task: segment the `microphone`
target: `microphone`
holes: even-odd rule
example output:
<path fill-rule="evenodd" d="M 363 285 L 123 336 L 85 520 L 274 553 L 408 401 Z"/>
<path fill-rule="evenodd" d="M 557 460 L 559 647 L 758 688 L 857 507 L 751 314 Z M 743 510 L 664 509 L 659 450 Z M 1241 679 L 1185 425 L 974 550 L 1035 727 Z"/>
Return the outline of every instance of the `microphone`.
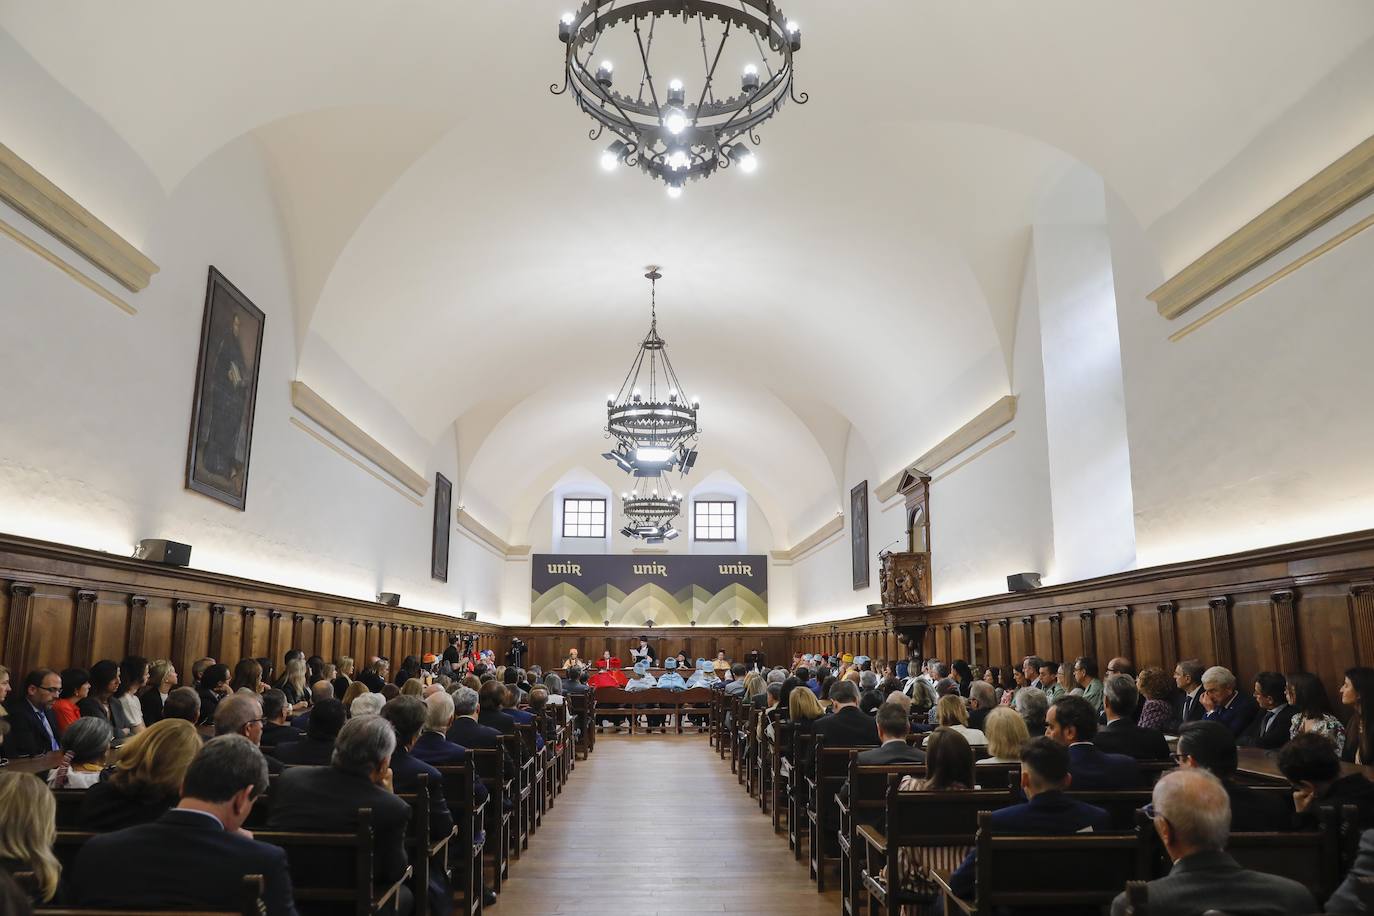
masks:
<path fill-rule="evenodd" d="M 878 555 L 880 556 L 889 548 L 901 541 L 907 535 L 902 535 L 900 536 L 878 551 Z"/>

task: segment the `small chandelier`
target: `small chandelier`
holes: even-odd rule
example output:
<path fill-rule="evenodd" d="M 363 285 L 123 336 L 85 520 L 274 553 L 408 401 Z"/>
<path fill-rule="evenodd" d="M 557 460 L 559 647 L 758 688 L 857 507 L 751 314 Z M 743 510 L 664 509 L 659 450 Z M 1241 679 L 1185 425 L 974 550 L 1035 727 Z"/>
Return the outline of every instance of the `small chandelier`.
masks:
<path fill-rule="evenodd" d="M 658 335 L 656 324 L 656 280 L 662 277 L 658 267 L 651 265 L 644 277 L 651 280 L 651 325 L 619 391 L 607 397 L 606 437 L 616 439 L 616 445 L 602 456 L 636 477 L 656 477 L 674 469 L 685 475 L 695 464 L 697 453 L 691 445 L 699 436 L 697 417 L 700 404 L 698 397 L 687 400 L 667 354 L 665 341 Z"/>
<path fill-rule="evenodd" d="M 554 95 L 570 91 L 579 108 L 599 124 L 588 135 L 597 141 L 608 128 L 616 137 L 602 154 L 601 163 L 608 172 L 623 164 L 636 167 L 666 184 L 669 197 L 679 197 L 687 180 L 709 177 L 718 169 L 736 165 L 747 175 L 758 165 L 754 150 L 761 142 L 756 129 L 780 110 L 788 99 L 805 105 L 807 93 L 794 93 L 794 55 L 801 47 L 801 29 L 769 0 L 737 0 L 737 5 L 714 0 L 640 0 L 617 7 L 618 0 L 585 0 L 576 12 L 565 13 L 559 22 L 559 38 L 565 45 L 565 77 L 562 87 L 549 86 Z M 701 45 L 701 73 L 688 83 L 675 74 L 665 81 L 663 54 L 655 56 L 656 47 L 671 53 L 685 41 Z M 610 44 L 629 49 L 632 31 L 639 64 L 631 63 L 624 93 L 615 89 L 616 67 L 610 59 L 596 59 L 601 40 L 612 35 Z M 752 59 L 739 74 L 738 95 L 717 71 L 728 46 L 731 60 L 743 54 Z"/>
<path fill-rule="evenodd" d="M 622 511 L 629 521 L 620 532 L 627 537 L 640 538 L 649 543 L 662 543 L 666 540 L 676 539 L 681 533 L 672 526 L 672 520 L 680 513 L 682 497 L 678 492 L 665 490 L 660 494 L 660 482 L 642 479 L 637 481 L 634 490 L 622 493 Z"/>

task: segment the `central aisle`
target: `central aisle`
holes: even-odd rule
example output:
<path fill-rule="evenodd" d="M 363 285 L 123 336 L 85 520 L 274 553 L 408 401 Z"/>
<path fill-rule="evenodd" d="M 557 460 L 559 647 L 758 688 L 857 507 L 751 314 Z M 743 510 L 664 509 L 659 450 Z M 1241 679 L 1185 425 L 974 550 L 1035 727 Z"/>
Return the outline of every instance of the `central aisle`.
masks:
<path fill-rule="evenodd" d="M 835 916 L 841 908 L 837 890 L 818 895 L 802 861 L 794 861 L 783 834 L 774 835 L 769 817 L 762 814 L 703 735 L 681 736 L 599 736 L 595 752 L 578 766 L 522 858 L 512 866 L 512 879 L 504 884 L 495 912 L 510 914 L 606 914 L 624 911 L 640 916 L 681 916 L 688 912 L 786 913 L 790 916 Z"/>

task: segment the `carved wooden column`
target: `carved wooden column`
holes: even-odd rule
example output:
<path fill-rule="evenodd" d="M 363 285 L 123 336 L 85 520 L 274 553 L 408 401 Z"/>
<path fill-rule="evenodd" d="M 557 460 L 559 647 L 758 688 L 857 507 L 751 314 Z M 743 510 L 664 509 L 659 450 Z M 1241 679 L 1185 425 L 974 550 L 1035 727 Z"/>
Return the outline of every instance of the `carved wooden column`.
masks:
<path fill-rule="evenodd" d="M 9 586 L 10 601 L 4 653 L 4 663 L 11 673 L 12 691 L 20 689 L 20 680 L 28 670 L 28 652 L 34 613 L 33 595 L 35 590 L 34 586 L 15 582 Z"/>
<path fill-rule="evenodd" d="M 1234 671 L 1234 654 L 1231 635 L 1230 616 L 1231 598 L 1228 594 L 1208 599 L 1214 645 L 1214 654 L 1215 664 Z"/>
<path fill-rule="evenodd" d="M 1179 651 L 1177 637 L 1177 604 L 1172 601 L 1166 601 L 1157 605 L 1161 647 L 1161 655 L 1163 666 L 1167 673 L 1171 673 L 1179 660 Z"/>
<path fill-rule="evenodd" d="M 1128 606 L 1120 606 L 1115 609 L 1116 626 L 1119 654 L 1132 660 L 1135 665 L 1139 664 L 1137 654 L 1134 649 L 1132 623 L 1132 608 Z"/>
<path fill-rule="evenodd" d="M 1101 660 L 1097 659 L 1097 652 L 1094 619 L 1094 613 L 1091 609 L 1079 613 L 1083 648 L 1083 655 L 1098 661 L 1101 666 Z"/>
<path fill-rule="evenodd" d="M 274 608 L 268 610 L 269 626 L 268 632 L 269 644 L 268 655 L 274 666 L 283 666 L 283 661 L 286 649 L 283 645 L 284 641 L 285 617 L 283 612 Z M 285 674 L 284 669 L 279 667 L 277 672 L 280 677 Z"/>
<path fill-rule="evenodd" d="M 147 657 L 148 653 L 145 645 L 147 608 L 149 599 L 145 596 L 133 595 L 129 599 L 130 607 L 128 623 L 128 655 Z"/>
<path fill-rule="evenodd" d="M 1062 636 L 1062 614 L 1056 613 L 1049 616 L 1050 632 L 1050 659 L 1062 664 L 1064 651 Z"/>
<path fill-rule="evenodd" d="M 1272 609 L 1276 644 L 1276 654 L 1281 666 L 1280 670 L 1287 672 L 1299 671 L 1301 658 L 1295 616 L 1296 592 L 1291 589 L 1280 589 L 1270 595 Z"/>
<path fill-rule="evenodd" d="M 1000 637 L 1002 645 L 1002 663 L 1007 672 L 1013 671 L 1014 663 L 1010 637 L 1010 619 L 1003 618 L 996 621 L 1000 631 Z"/>
<path fill-rule="evenodd" d="M 370 660 L 371 656 L 377 654 L 372 648 L 372 644 L 373 637 L 372 633 L 373 621 L 366 620 L 362 622 L 364 630 L 363 634 L 362 651 L 356 659 L 356 662 L 360 670 L 366 667 Z"/>
<path fill-rule="evenodd" d="M 955 656 L 955 652 L 952 637 L 953 624 L 945 623 L 943 627 L 944 642 L 943 653 L 945 657 L 948 661 L 952 662 Z"/>
<path fill-rule="evenodd" d="M 98 597 L 97 592 L 86 590 L 77 591 L 77 606 L 73 624 L 71 654 L 74 666 L 88 669 L 93 662 L 93 647 L 95 614 Z"/>
<path fill-rule="evenodd" d="M 984 648 L 985 664 L 992 665 L 996 663 L 992 652 L 990 640 L 990 620 L 984 619 L 977 622 L 980 632 L 982 644 Z"/>
<path fill-rule="evenodd" d="M 323 657 L 324 651 L 323 626 L 325 619 L 323 615 L 315 615 L 313 619 L 314 628 L 313 639 L 313 652 L 312 654 Z"/>
<path fill-rule="evenodd" d="M 256 608 L 244 606 L 242 610 L 241 636 L 240 643 L 240 658 L 246 658 L 255 657 L 254 648 L 254 630 L 256 614 Z"/>
<path fill-rule="evenodd" d="M 1034 620 L 1032 616 L 1023 616 L 1021 620 L 1024 644 L 1024 654 L 1027 656 L 1035 655 Z"/>
<path fill-rule="evenodd" d="M 976 656 L 975 646 L 971 638 L 971 622 L 962 622 L 958 625 L 961 634 L 961 638 L 968 658 L 971 664 L 984 664 Z"/>
<path fill-rule="evenodd" d="M 222 664 L 228 664 L 226 651 L 227 647 L 224 643 L 224 630 L 226 606 L 222 604 L 210 604 L 210 613 L 209 646 L 208 654 Z"/>
<path fill-rule="evenodd" d="M 188 657 L 188 639 L 190 602 L 183 600 L 176 600 L 173 604 L 171 660 L 178 671 L 182 673 L 183 677 L 190 678 L 190 661 Z"/>
<path fill-rule="evenodd" d="M 289 649 L 298 649 L 305 651 L 309 654 L 303 641 L 303 632 L 304 628 L 303 624 L 306 619 L 306 615 L 299 612 L 293 612 L 291 616 L 292 629 L 290 641 Z"/>
<path fill-rule="evenodd" d="M 1350 611 L 1357 651 L 1356 658 L 1367 659 L 1374 657 L 1374 582 L 1362 582 L 1352 584 L 1349 597 Z"/>

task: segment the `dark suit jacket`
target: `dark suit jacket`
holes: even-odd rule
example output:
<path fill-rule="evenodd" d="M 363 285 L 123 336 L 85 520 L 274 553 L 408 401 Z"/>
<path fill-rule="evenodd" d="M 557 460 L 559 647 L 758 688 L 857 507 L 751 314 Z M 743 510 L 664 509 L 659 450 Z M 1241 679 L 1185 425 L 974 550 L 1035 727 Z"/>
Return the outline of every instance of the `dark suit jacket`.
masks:
<path fill-rule="evenodd" d="M 334 743 L 332 739 L 326 740 L 307 736 L 298 740 L 277 746 L 272 754 L 280 763 L 296 766 L 302 765 L 321 766 L 328 766 L 331 762 Z"/>
<path fill-rule="evenodd" d="M 351 832 L 357 827 L 357 809 L 370 808 L 374 836 L 375 876 L 379 883 L 390 883 L 399 879 L 408 865 L 404 842 L 411 809 L 407 803 L 365 778 L 330 767 L 297 767 L 287 771 L 275 780 L 272 792 L 273 799 L 268 824 L 269 829 L 326 832 Z"/>
<path fill-rule="evenodd" d="M 467 758 L 467 752 L 465 748 L 449 740 L 443 735 L 433 732 L 423 732 L 410 752 L 411 756 L 434 767 L 443 766 L 461 766 Z M 479 780 L 474 787 L 475 801 L 479 803 L 488 796 L 488 788 Z"/>
<path fill-rule="evenodd" d="M 1362 831 L 1374 827 L 1374 784 L 1361 773 L 1355 773 L 1350 775 L 1341 777 L 1334 781 L 1318 803 L 1320 807 L 1334 806 L 1338 810 L 1345 805 L 1354 805 L 1357 809 L 1357 829 Z M 1300 827 L 1314 827 L 1318 820 L 1317 811 L 1310 809 L 1298 817 L 1297 822 Z"/>
<path fill-rule="evenodd" d="M 926 763 L 926 756 L 924 751 L 917 747 L 910 746 L 903 740 L 895 740 L 884 743 L 880 747 L 860 752 L 857 756 L 857 762 L 861 765 L 882 765 L 904 763 Z"/>
<path fill-rule="evenodd" d="M 1295 706 L 1286 703 L 1276 712 L 1267 711 L 1261 710 L 1245 733 L 1237 742 L 1241 745 L 1273 750 L 1279 749 L 1290 740 L 1292 718 L 1299 712 Z"/>
<path fill-rule="evenodd" d="M 263 746 L 274 748 L 282 745 L 301 740 L 305 736 L 302 731 L 290 725 L 281 725 L 270 723 L 265 723 L 261 740 Z"/>
<path fill-rule="evenodd" d="M 376 673 L 372 671 L 365 671 L 356 678 L 367 686 L 371 692 L 376 693 L 382 692 L 386 682 Z"/>
<path fill-rule="evenodd" d="M 1252 788 L 1227 779 L 1223 784 L 1230 799 L 1232 816 L 1231 832 L 1265 832 L 1290 830 L 1293 824 L 1294 814 L 1290 793 L 1278 798 L 1273 794 L 1259 792 Z"/>
<path fill-rule="evenodd" d="M 1365 914 L 1366 910 L 1359 900 L 1359 878 L 1374 877 L 1374 831 L 1367 831 L 1362 834 L 1356 859 L 1344 881 L 1326 902 L 1324 912 L 1330 914 Z"/>
<path fill-rule="evenodd" d="M 1238 737 L 1246 732 L 1260 712 L 1258 705 L 1252 696 L 1238 692 L 1227 706 L 1215 709 L 1204 716 L 1206 720 L 1220 722 L 1228 728 L 1234 736 Z"/>
<path fill-rule="evenodd" d="M 504 735 L 513 735 L 514 731 L 515 720 L 503 711 L 479 711 L 478 723 L 493 729 Z"/>
<path fill-rule="evenodd" d="M 161 694 L 157 687 L 153 686 L 144 689 L 139 695 L 140 704 L 145 725 L 151 725 L 161 720 L 163 701 Z"/>
<path fill-rule="evenodd" d="M 505 770 L 507 776 L 516 772 L 516 764 L 509 752 L 505 750 L 501 740 L 502 734 L 495 729 L 483 725 L 466 716 L 457 716 L 446 735 L 448 741 L 461 745 L 465 748 L 481 749 L 502 748 Z"/>
<path fill-rule="evenodd" d="M 1216 851 L 1198 853 L 1175 862 L 1168 876 L 1148 882 L 1148 909 L 1150 916 L 1190 916 L 1215 909 L 1255 916 L 1283 916 L 1319 912 L 1320 908 L 1306 887 L 1290 879 L 1244 869 L 1226 852 Z M 1112 916 L 1123 916 L 1129 908 L 1124 892 L 1113 901 Z"/>
<path fill-rule="evenodd" d="M 1136 788 L 1142 785 L 1138 763 L 1135 758 L 1121 754 L 1105 753 L 1092 744 L 1078 743 L 1069 748 L 1072 789 L 1084 790 Z"/>
<path fill-rule="evenodd" d="M 826 748 L 850 747 L 876 747 L 880 744 L 874 717 L 865 714 L 855 707 L 845 707 L 836 712 L 825 715 L 815 721 L 814 729 L 816 737 L 823 740 Z M 814 773 L 814 745 L 809 745 L 804 753 L 803 773 Z"/>
<path fill-rule="evenodd" d="M 454 825 L 444 793 L 442 776 L 433 766 L 415 757 L 399 745 L 394 752 L 390 763 L 393 775 L 393 788 L 398 793 L 416 791 L 421 773 L 427 775 L 430 801 L 430 830 L 432 839 L 439 839 L 451 833 Z"/>
<path fill-rule="evenodd" d="M 48 753 L 58 747 L 58 729 L 55 715 L 51 709 L 35 710 L 25 696 L 19 696 L 9 706 L 10 731 L 4 742 L 4 757 L 30 757 Z M 52 739 L 42 725 L 45 718 L 52 733 Z"/>
<path fill-rule="evenodd" d="M 1121 754 L 1140 760 L 1170 760 L 1170 752 L 1163 733 L 1154 729 L 1142 728 L 1129 719 L 1117 719 L 1100 728 L 1094 740 L 1094 744 L 1099 750 L 1109 754 Z"/>
<path fill-rule="evenodd" d="M 79 818 L 80 829 L 98 832 L 109 832 L 156 821 L 178 802 L 177 794 L 163 795 L 135 795 L 121 790 L 108 780 L 103 780 L 86 790 L 82 799 Z"/>
<path fill-rule="evenodd" d="M 1200 685 L 1191 693 L 1182 696 L 1180 711 L 1180 718 L 1183 723 L 1202 720 L 1207 710 L 1202 706 L 1200 698 L 1204 690 Z"/>
<path fill-rule="evenodd" d="M 1008 807 L 992 812 L 991 830 L 996 834 L 1061 835 L 1088 831 L 1106 831 L 1111 829 L 1109 814 L 1102 809 L 1070 799 L 1059 792 L 1045 792 L 1037 795 L 1026 803 Z M 970 851 L 950 879 L 950 887 L 960 898 L 971 899 L 975 890 L 976 852 Z"/>
<path fill-rule="evenodd" d="M 77 905 L 143 909 L 178 907 L 214 909 L 239 900 L 243 875 L 261 874 L 265 880 L 263 896 L 269 916 L 296 916 L 285 850 L 226 831 L 214 819 L 201 813 L 170 809 L 154 822 L 92 837 L 80 848 L 70 880 L 71 891 Z"/>

